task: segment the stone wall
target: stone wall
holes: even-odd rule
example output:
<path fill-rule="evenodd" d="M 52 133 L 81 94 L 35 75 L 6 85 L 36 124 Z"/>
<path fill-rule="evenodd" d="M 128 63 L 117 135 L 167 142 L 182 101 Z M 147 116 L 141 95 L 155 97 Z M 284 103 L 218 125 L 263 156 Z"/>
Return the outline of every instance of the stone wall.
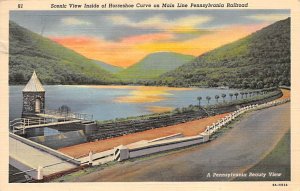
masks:
<path fill-rule="evenodd" d="M 179 113 L 169 114 L 164 114 L 150 117 L 146 119 L 140 119 L 128 120 L 113 122 L 109 122 L 97 125 L 98 129 L 92 134 L 88 135 L 88 141 L 100 140 L 124 135 L 143 131 L 151 129 L 163 127 L 173 125 L 203 118 L 219 114 L 236 111 L 238 109 L 242 107 L 254 104 L 261 104 L 278 98 L 282 96 L 282 92 L 278 91 L 277 93 L 272 95 L 269 97 L 260 100 L 254 101 L 250 101 L 246 103 L 236 105 L 209 107 L 206 111 L 202 109 L 197 111 L 187 111 Z"/>
<path fill-rule="evenodd" d="M 202 110 L 198 111 L 190 111 L 182 113 L 174 114 L 170 116 L 163 116 L 165 115 L 159 116 L 151 117 L 148 119 L 132 120 L 117 122 L 113 122 L 102 124 L 98 124 L 98 132 L 89 136 L 88 135 L 88 140 L 91 141 L 97 139 L 99 140 L 104 139 L 120 136 L 132 133 L 139 132 L 151 129 L 163 127 L 178 124 L 197 119 L 200 119 L 208 116 L 206 112 Z"/>
<path fill-rule="evenodd" d="M 84 133 L 83 130 L 79 130 L 81 131 L 75 131 L 67 132 L 55 135 L 44 136 L 40 136 L 29 138 L 29 140 L 30 140 L 43 145 L 49 147 L 53 149 L 57 149 L 74 145 L 84 143 L 87 141 Z"/>
<path fill-rule="evenodd" d="M 44 111 L 45 107 L 45 92 L 23 92 L 23 107 L 22 114 L 23 116 L 32 115 L 36 113 L 35 110 L 36 99 L 39 99 L 40 101 L 40 108 L 41 112 Z"/>
<path fill-rule="evenodd" d="M 258 104 L 262 104 L 276 99 L 279 98 L 283 95 L 281 91 L 271 96 L 260 100 L 254 101 L 249 101 L 248 103 L 244 103 L 242 104 L 229 106 L 221 107 L 211 108 L 209 111 L 210 115 L 215 115 L 224 113 L 231 112 L 235 111 L 242 107 L 248 106 L 249 105 Z"/>

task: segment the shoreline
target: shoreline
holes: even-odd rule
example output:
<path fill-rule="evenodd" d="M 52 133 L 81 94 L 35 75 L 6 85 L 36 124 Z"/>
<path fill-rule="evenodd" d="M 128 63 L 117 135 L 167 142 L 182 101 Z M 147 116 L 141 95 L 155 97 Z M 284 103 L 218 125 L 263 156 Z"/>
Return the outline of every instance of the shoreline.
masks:
<path fill-rule="evenodd" d="M 75 145 L 58 149 L 58 151 L 73 157 L 77 157 L 87 155 L 91 151 L 94 153 L 100 152 L 111 149 L 120 145 L 126 145 L 143 140 L 149 140 L 178 133 L 182 133 L 185 136 L 191 136 L 196 135 L 203 132 L 207 126 L 217 121 L 230 113 L 229 111 L 225 113 L 221 114 L 200 119 L 174 125 L 163 127 L 153 129 L 121 136 L 92 142 L 82 143 L 84 144 Z M 275 100 L 281 100 L 290 97 L 290 91 L 282 89 L 283 95 L 279 98 Z"/>

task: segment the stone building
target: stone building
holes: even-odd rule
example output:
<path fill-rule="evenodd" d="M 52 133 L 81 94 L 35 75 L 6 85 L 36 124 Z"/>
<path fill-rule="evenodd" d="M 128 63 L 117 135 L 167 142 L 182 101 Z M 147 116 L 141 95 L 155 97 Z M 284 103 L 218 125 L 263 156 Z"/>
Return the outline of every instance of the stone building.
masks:
<path fill-rule="evenodd" d="M 44 113 L 45 105 L 45 90 L 42 85 L 36 74 L 36 72 L 34 71 L 31 78 L 23 90 L 23 102 L 22 117 L 30 116 L 34 116 L 36 114 L 40 113 Z"/>

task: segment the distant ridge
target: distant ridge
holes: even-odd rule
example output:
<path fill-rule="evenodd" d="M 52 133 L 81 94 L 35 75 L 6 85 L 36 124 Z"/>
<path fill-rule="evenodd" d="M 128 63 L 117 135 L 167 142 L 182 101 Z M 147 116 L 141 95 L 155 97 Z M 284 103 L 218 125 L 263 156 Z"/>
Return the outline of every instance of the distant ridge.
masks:
<path fill-rule="evenodd" d="M 111 65 L 101 61 L 95 60 L 91 60 L 105 70 L 109 72 L 114 74 L 115 73 L 119 72 L 124 69 L 122 68 L 117 66 Z"/>
<path fill-rule="evenodd" d="M 123 80 L 128 81 L 132 81 L 134 82 L 142 80 L 150 80 L 154 79 L 158 77 L 162 74 L 166 72 L 170 71 L 178 67 L 191 61 L 195 58 L 194 56 L 181 54 L 172 52 L 157 52 L 148 55 L 140 61 L 137 63 L 133 65 L 118 73 L 117 72 L 117 76 Z"/>

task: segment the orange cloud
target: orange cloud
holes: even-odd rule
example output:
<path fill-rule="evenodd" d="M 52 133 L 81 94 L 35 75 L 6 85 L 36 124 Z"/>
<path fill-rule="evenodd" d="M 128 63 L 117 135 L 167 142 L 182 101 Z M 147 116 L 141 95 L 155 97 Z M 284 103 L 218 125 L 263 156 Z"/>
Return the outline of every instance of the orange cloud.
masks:
<path fill-rule="evenodd" d="M 156 41 L 161 41 L 168 40 L 173 38 L 173 34 L 163 33 L 156 33 L 154 34 L 139 35 L 125 38 L 118 42 L 107 41 L 99 38 L 82 36 L 55 37 L 49 37 L 54 41 L 83 55 L 88 58 L 98 60 L 105 62 L 109 64 L 123 67 L 127 67 L 135 63 L 139 60 L 146 56 L 149 52 L 138 49 L 135 47 L 140 43 L 150 43 Z"/>
<path fill-rule="evenodd" d="M 83 55 L 88 58 L 102 61 L 116 66 L 127 67 L 132 65 L 151 53 L 161 51 L 169 51 L 192 55 L 197 56 L 223 45 L 234 41 L 244 37 L 258 30 L 267 25 L 268 24 L 261 24 L 259 25 L 239 25 L 222 28 L 210 33 L 207 33 L 196 38 L 180 41 L 176 41 L 175 34 L 169 31 L 159 33 L 139 35 L 124 38 L 117 42 L 116 42 L 94 37 L 82 36 L 54 37 L 49 37 L 54 41 Z"/>
<path fill-rule="evenodd" d="M 140 44 L 138 48 L 142 49 L 142 50 L 150 52 L 161 51 L 165 51 L 165 50 L 197 56 L 221 46 L 237 40 L 242 38 L 264 27 L 265 25 L 261 25 L 241 26 L 233 26 L 220 29 L 212 33 L 200 36 L 200 37 L 188 40 L 181 42 L 159 42 Z"/>

